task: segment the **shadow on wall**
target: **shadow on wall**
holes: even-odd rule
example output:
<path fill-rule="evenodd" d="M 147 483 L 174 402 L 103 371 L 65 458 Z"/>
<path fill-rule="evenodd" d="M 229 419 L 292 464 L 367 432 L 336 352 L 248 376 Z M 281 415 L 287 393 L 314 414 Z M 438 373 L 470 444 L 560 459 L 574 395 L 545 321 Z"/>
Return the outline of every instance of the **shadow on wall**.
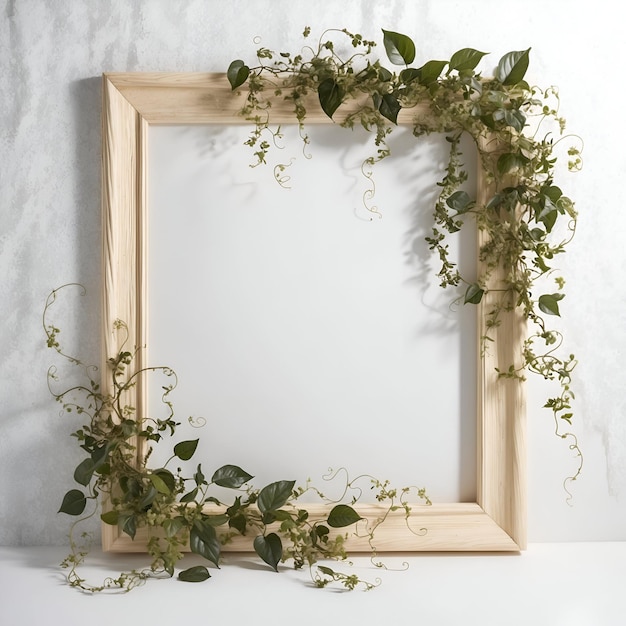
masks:
<path fill-rule="evenodd" d="M 100 76 L 76 81 L 70 84 L 72 111 L 75 128 L 75 146 L 76 182 L 73 199 L 78 215 L 75 234 L 76 238 L 75 246 L 78 275 L 70 278 L 84 285 L 90 294 L 98 293 L 101 287 L 101 213 L 100 209 L 101 171 L 101 119 L 102 101 Z M 97 314 L 90 317 L 87 330 L 92 339 L 94 335 L 94 323 L 99 326 L 99 310 Z M 97 300 L 93 305 L 98 306 Z"/>

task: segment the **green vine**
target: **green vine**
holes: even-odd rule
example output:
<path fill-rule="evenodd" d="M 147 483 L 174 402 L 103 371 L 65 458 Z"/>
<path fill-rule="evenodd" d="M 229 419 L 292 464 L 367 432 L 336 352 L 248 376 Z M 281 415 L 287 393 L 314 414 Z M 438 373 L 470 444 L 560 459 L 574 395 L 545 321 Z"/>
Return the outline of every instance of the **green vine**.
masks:
<path fill-rule="evenodd" d="M 465 304 L 480 304 L 491 294 L 482 349 L 488 350 L 491 334 L 507 311 L 520 310 L 532 328 L 523 347 L 522 364 L 498 372 L 499 377 L 523 380 L 527 371 L 559 384 L 559 392 L 544 403 L 554 417 L 556 435 L 571 441 L 570 447 L 579 458 L 578 469 L 567 481 L 578 478 L 583 460 L 574 434 L 560 430 L 573 422 L 571 376 L 576 363 L 574 355 L 562 353 L 563 336 L 546 321 L 559 315 L 565 284 L 553 265 L 574 236 L 577 216 L 573 203 L 555 183 L 556 162 L 561 155 L 565 123 L 559 112 L 558 90 L 532 87 L 525 80 L 531 49 L 506 53 L 498 62 L 493 78 L 484 78 L 476 69 L 486 53 L 470 48 L 459 50 L 448 60 L 430 60 L 415 68 L 416 46 L 405 34 L 382 30 L 387 59 L 401 70 L 393 72 L 371 56 L 377 43 L 345 30 L 327 30 L 315 45 L 305 45 L 299 54 L 257 49 L 257 66 L 233 60 L 226 74 L 232 88 L 245 92 L 241 115 L 255 125 L 246 143 L 253 152 L 254 166 L 267 163 L 269 153 L 282 133 L 271 124 L 272 103 L 282 98 L 291 106 L 307 159 L 309 142 L 305 124 L 311 95 L 330 119 L 349 102 L 353 103 L 339 124 L 349 129 L 360 125 L 373 135 L 373 151 L 361 168 L 368 185 L 362 200 L 371 215 L 382 215 L 370 202 L 375 192 L 372 167 L 391 153 L 387 141 L 399 120 L 409 114 L 415 137 L 442 132 L 449 143 L 449 156 L 433 211 L 433 227 L 426 240 L 439 262 L 440 287 L 462 289 Z M 73 473 L 79 488 L 67 491 L 59 510 L 76 518 L 70 529 L 70 553 L 64 562 L 69 584 L 84 591 L 129 590 L 151 577 L 172 577 L 187 548 L 217 568 L 222 560 L 222 547 L 241 534 L 250 537 L 257 556 L 273 570 L 289 559 L 296 569 L 308 568 L 315 587 L 336 583 L 348 589 L 378 585 L 320 564 L 323 560 L 346 561 L 345 541 L 349 532 L 368 541 L 374 565 L 385 567 L 377 558 L 375 532 L 391 513 L 403 512 L 409 530 L 419 536 L 427 531 L 410 527 L 412 499 L 430 505 L 425 490 L 406 487 L 399 490 L 369 475 L 351 479 L 345 470 L 329 473 L 328 480 L 346 479 L 341 498 L 329 501 L 316 487 L 286 479 L 258 488 L 251 485 L 252 475 L 236 465 L 225 465 L 206 475 L 201 463 L 192 462 L 199 439 L 175 442 L 169 460 L 156 470 L 148 465 L 151 449 L 167 438 L 175 441 L 178 425 L 170 397 L 178 380 L 170 367 L 133 368 L 138 347 L 126 346 L 127 328 L 122 320 L 114 324 L 123 348 L 109 359 L 103 373 L 62 350 L 59 327 L 49 321 L 50 309 L 59 295 L 59 288 L 49 295 L 42 319 L 48 347 L 82 372 L 83 382 L 61 390 L 57 368 L 48 370 L 48 387 L 65 412 L 78 414 L 86 421 L 73 435 L 86 455 Z M 101 500 L 106 504 L 100 518 L 132 538 L 146 532 L 151 563 L 145 570 L 126 572 L 92 586 L 78 571 L 88 552 L 88 535 L 78 533 L 78 525 L 98 513 Z M 449 255 L 449 237 L 462 230 L 473 219 L 483 235 L 479 256 L 484 269 L 478 279 L 467 280 Z M 162 400 L 167 416 L 159 419 L 139 414 L 125 400 L 128 391 L 146 374 L 164 377 Z M 461 187 L 468 177 L 460 147 L 463 134 L 472 138 L 484 179 L 492 191 L 489 198 L 473 198 Z M 385 512 L 367 525 L 357 510 L 364 484 L 373 493 Z M 317 519 L 298 502 L 306 494 L 314 495 L 331 510 Z M 197 565 L 178 572 L 182 581 L 201 582 L 212 575 L 206 565 Z M 583 166 L 578 147 L 564 149 L 570 171 Z M 274 167 L 274 179 L 285 187 L 289 181 L 285 163 Z M 234 496 L 226 503 L 215 495 L 215 487 L 231 489 Z M 110 392 L 102 393 L 98 376 L 108 377 Z M 344 37 L 344 46 L 333 39 Z M 545 287 L 549 278 L 556 287 Z"/>
<path fill-rule="evenodd" d="M 517 309 L 528 320 L 530 331 L 524 345 L 521 365 L 497 371 L 500 377 L 523 380 L 527 371 L 558 383 L 560 391 L 543 405 L 552 412 L 557 436 L 568 440 L 579 462 L 575 472 L 563 481 L 568 498 L 572 497 L 566 484 L 578 477 L 582 469 L 582 455 L 575 435 L 560 428 L 573 424 L 571 377 L 576 357 L 562 351 L 562 335 L 546 321 L 561 314 L 560 305 L 565 296 L 563 278 L 556 273 L 555 258 L 564 253 L 575 232 L 577 216 L 572 200 L 555 183 L 557 159 L 565 157 L 570 172 L 582 168 L 581 147 L 561 145 L 567 137 L 582 145 L 579 137 L 564 135 L 565 121 L 559 111 L 559 91 L 554 87 L 542 89 L 525 81 L 531 49 L 509 52 L 499 60 L 492 78 L 483 77 L 476 68 L 487 53 L 467 47 L 454 53 L 449 60 L 429 60 L 414 68 L 416 46 L 408 36 L 383 29 L 383 44 L 390 64 L 403 68 L 393 72 L 371 55 L 377 43 L 343 29 L 325 31 L 315 45 L 305 45 L 299 53 L 275 52 L 264 47 L 257 49 L 257 65 L 250 66 L 241 60 L 232 61 L 226 74 L 233 90 L 242 89 L 246 100 L 239 113 L 255 125 L 248 142 L 256 159 L 252 166 L 266 163 L 273 142 L 264 139 L 281 133 L 271 126 L 272 103 L 281 98 L 291 106 L 306 148 L 310 142 L 304 126 L 311 95 L 330 119 L 350 104 L 338 125 L 350 129 L 359 125 L 373 135 L 373 154 L 362 164 L 365 177 L 372 181 L 371 166 L 391 155 L 387 140 L 402 116 L 408 112 L 415 137 L 442 132 L 449 143 L 449 156 L 433 212 L 433 227 L 426 241 L 440 263 L 438 274 L 441 287 L 462 288 L 464 304 L 479 304 L 490 291 L 495 297 L 486 314 L 486 333 L 481 340 L 485 351 L 504 313 Z M 484 269 L 477 280 L 466 279 L 449 255 L 448 238 L 461 230 L 472 219 L 484 236 L 478 255 Z M 472 138 L 484 179 L 492 192 L 488 199 L 473 198 L 460 187 L 468 179 L 459 145 L 463 134 Z M 364 206 L 380 216 L 379 210 L 367 204 L 374 192 L 372 187 L 364 193 Z M 307 26 L 302 35 L 307 40 L 311 32 Z"/>
<path fill-rule="evenodd" d="M 77 517 L 70 530 L 70 553 L 63 563 L 68 570 L 67 579 L 70 585 L 92 593 L 112 589 L 128 591 L 152 577 L 173 576 L 187 546 L 214 566 L 219 567 L 223 547 L 239 535 L 250 536 L 255 553 L 275 572 L 282 561 L 291 560 L 295 569 L 308 568 L 315 586 L 325 586 L 335 580 L 351 590 L 359 586 L 369 589 L 378 584 L 316 564 L 321 560 L 345 561 L 348 556 L 344 545 L 349 534 L 344 530 L 354 526 L 353 535 L 367 538 L 375 566 L 384 567 L 376 560 L 375 532 L 392 511 L 403 510 L 408 523 L 411 507 L 409 500 L 411 492 L 425 505 L 431 504 L 425 490 L 406 487 L 398 491 L 372 477 L 362 476 L 351 480 L 345 472 L 345 485 L 341 497 L 331 500 L 310 484 L 298 487 L 293 480 L 280 480 L 259 489 L 251 485 L 252 475 L 236 465 L 225 465 L 206 476 L 201 463 L 195 463 L 187 470 L 182 469 L 195 454 L 200 439 L 180 441 L 173 445 L 171 456 L 162 467 L 151 469 L 148 463 L 153 446 L 175 436 L 180 423 L 176 421 L 170 395 L 176 387 L 176 373 L 168 367 L 151 367 L 134 371 L 132 366 L 137 350 L 125 350 L 127 326 L 119 320 L 114 328 L 122 337 L 120 353 L 108 360 L 106 373 L 111 382 L 111 393 L 103 394 L 96 376 L 97 369 L 66 353 L 59 342 L 60 328 L 48 320 L 51 307 L 65 286 L 53 291 L 47 299 L 43 316 L 43 324 L 48 346 L 69 363 L 81 369 L 83 382 L 58 391 L 59 373 L 55 366 L 48 371 L 48 386 L 53 396 L 62 406 L 62 413 L 77 413 L 87 422 L 73 434 L 86 456 L 74 471 L 74 480 L 82 487 L 65 493 L 59 512 Z M 85 533 L 76 538 L 78 525 L 97 514 L 101 499 L 106 503 L 100 520 L 116 527 L 133 539 L 142 528 L 147 531 L 151 566 L 145 570 L 126 572 L 93 586 L 80 576 L 79 568 L 88 553 Z M 162 420 L 140 415 L 123 398 L 144 373 L 163 375 L 168 382 L 163 385 L 162 401 L 169 414 Z M 367 521 L 356 511 L 364 483 L 386 507 L 379 519 Z M 312 494 L 331 509 L 318 519 L 297 503 L 306 494 Z M 210 578 L 209 569 L 202 564 L 178 572 L 178 579 L 188 582 L 199 582 Z M 228 488 L 236 494 L 231 501 L 225 502 L 213 495 L 214 487 Z M 331 472 L 325 479 L 334 481 L 343 472 Z M 147 453 L 137 455 L 147 446 Z"/>

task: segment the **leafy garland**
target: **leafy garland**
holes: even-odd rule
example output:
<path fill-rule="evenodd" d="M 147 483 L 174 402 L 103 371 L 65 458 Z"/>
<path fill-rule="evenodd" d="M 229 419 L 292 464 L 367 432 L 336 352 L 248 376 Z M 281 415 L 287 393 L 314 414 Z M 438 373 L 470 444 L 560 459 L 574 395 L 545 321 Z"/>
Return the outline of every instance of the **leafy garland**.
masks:
<path fill-rule="evenodd" d="M 562 135 L 565 123 L 559 115 L 557 90 L 531 87 L 524 81 L 531 49 L 508 53 L 499 61 L 494 78 L 484 79 L 475 70 L 485 53 L 468 48 L 457 51 L 448 61 L 431 60 L 414 69 L 415 45 L 407 35 L 383 30 L 385 50 L 391 64 L 405 67 L 397 74 L 369 57 L 376 44 L 344 29 L 326 31 L 315 47 L 306 47 L 297 55 L 260 48 L 257 52 L 259 65 L 250 67 L 240 60 L 232 61 L 226 75 L 233 90 L 246 85 L 247 93 L 241 115 L 255 124 L 247 145 L 253 150 L 257 164 L 263 164 L 280 129 L 271 129 L 271 100 L 281 97 L 291 103 L 304 145 L 309 141 L 305 130 L 307 95 L 316 93 L 322 109 L 330 119 L 347 100 L 361 104 L 340 123 L 349 129 L 359 124 L 374 135 L 375 155 L 365 160 L 363 174 L 371 180 L 370 167 L 391 154 L 386 142 L 402 110 L 427 105 L 431 114 L 414 116 L 413 135 L 445 133 L 451 150 L 434 209 L 434 224 L 427 242 L 442 264 L 438 275 L 442 288 L 465 286 L 464 303 L 478 304 L 489 290 L 489 279 L 498 268 L 506 268 L 505 286 L 487 316 L 487 330 L 497 327 L 503 312 L 518 308 L 535 329 L 525 341 L 522 366 L 499 372 L 500 376 L 522 380 L 526 370 L 559 383 L 561 392 L 544 404 L 554 415 L 557 436 L 573 438 L 570 446 L 581 458 L 574 480 L 581 471 L 582 459 L 575 436 L 560 432 L 560 422 L 571 423 L 571 373 L 576 364 L 575 356 L 560 356 L 561 334 L 547 325 L 544 316 L 560 316 L 559 303 L 564 297 L 562 277 L 555 277 L 556 291 L 534 298 L 535 286 L 553 273 L 553 259 L 564 252 L 575 230 L 576 213 L 572 202 L 554 183 L 556 141 L 542 128 L 551 120 Z M 176 374 L 168 367 L 151 367 L 136 372 L 132 366 L 137 347 L 124 347 L 107 362 L 112 394 L 102 394 L 93 368 L 63 350 L 57 338 L 61 330 L 47 318 L 61 288 L 50 293 L 42 318 L 48 346 L 83 372 L 85 382 L 59 391 L 57 368 L 48 370 L 48 387 L 65 412 L 87 416 L 87 422 L 73 434 L 87 455 L 73 473 L 81 488 L 67 491 L 59 511 L 78 517 L 70 529 L 71 552 L 62 565 L 69 568 L 68 583 L 85 591 L 130 590 L 150 577 L 173 576 L 187 543 L 193 552 L 219 567 L 222 546 L 238 535 L 252 534 L 255 553 L 276 572 L 280 562 L 291 558 L 296 569 L 307 566 L 318 588 L 336 581 L 351 590 L 362 584 L 368 590 L 376 584 L 319 564 L 320 559 L 346 560 L 345 528 L 353 526 L 355 535 L 367 537 L 376 566 L 375 530 L 392 511 L 403 510 L 409 527 L 412 493 L 424 504 L 431 504 L 424 489 L 412 487 L 396 488 L 369 475 L 350 479 L 345 471 L 333 473 L 329 479 L 346 478 L 342 498 L 331 502 L 312 485 L 298 486 L 291 480 L 274 482 L 258 490 L 249 484 L 253 477 L 239 466 L 227 465 L 215 470 L 209 480 L 200 464 L 186 474 L 179 466 L 192 460 L 199 440 L 179 441 L 163 468 L 148 469 L 149 452 L 137 467 L 136 451 L 175 435 L 178 425 L 169 395 L 176 386 Z M 98 585 L 88 584 L 77 572 L 88 551 L 75 536 L 77 525 L 96 514 L 101 496 L 109 503 L 101 518 L 133 538 L 142 526 L 149 530 L 148 550 L 153 562 L 147 570 L 125 572 Z M 478 280 L 466 281 L 449 257 L 447 237 L 461 230 L 471 215 L 488 237 L 479 254 L 485 270 Z M 145 372 L 166 376 L 162 399 L 170 414 L 165 420 L 136 415 L 123 398 Z M 468 176 L 461 163 L 460 138 L 465 132 L 474 139 L 482 168 L 495 190 L 488 202 L 480 204 L 459 188 Z M 381 517 L 366 527 L 355 507 L 363 482 L 376 493 L 376 500 L 388 507 Z M 333 509 L 321 519 L 313 519 L 297 502 L 304 494 L 314 494 Z M 179 572 L 180 580 L 198 582 L 210 578 L 209 570 L 201 564 Z M 343 60 L 329 34 L 346 36 L 355 53 Z M 227 504 L 212 494 L 213 487 L 230 488 L 238 494 Z M 582 167 L 579 149 L 568 149 L 570 171 Z M 550 241 L 563 221 L 568 236 L 557 244 Z M 496 153 L 483 147 L 487 137 L 502 148 Z M 124 321 L 116 321 L 117 332 L 128 333 Z M 274 171 L 279 183 L 285 165 Z"/>
<path fill-rule="evenodd" d="M 339 124 L 349 130 L 358 125 L 372 133 L 375 153 L 363 162 L 364 177 L 372 179 L 371 167 L 391 154 L 387 141 L 402 111 L 417 110 L 411 122 L 414 137 L 443 132 L 449 144 L 449 158 L 434 208 L 432 233 L 425 239 L 440 262 L 440 287 L 464 288 L 464 304 L 479 304 L 488 292 L 495 292 L 495 302 L 486 313 L 486 334 L 481 339 L 485 350 L 505 311 L 520 310 L 531 329 L 525 341 L 521 364 L 498 372 L 500 377 L 524 380 L 527 371 L 558 382 L 560 391 L 543 405 L 553 413 L 556 435 L 567 440 L 579 460 L 576 471 L 563 482 L 569 500 L 567 483 L 577 479 L 582 469 L 582 455 L 575 434 L 561 431 L 562 424 L 573 424 L 571 374 L 577 363 L 574 354 L 561 354 L 563 336 L 546 321 L 550 316 L 560 316 L 560 302 L 565 298 L 563 277 L 555 274 L 554 259 L 565 252 L 576 231 L 577 214 L 572 201 L 554 182 L 558 148 L 565 137 L 565 121 L 559 114 L 559 94 L 555 86 L 543 90 L 524 81 L 529 64 L 530 49 L 506 53 L 498 62 L 494 78 L 483 78 L 476 68 L 487 53 L 468 47 L 455 52 L 449 60 L 431 60 L 412 68 L 416 53 L 415 43 L 406 35 L 383 29 L 383 43 L 390 63 L 404 67 L 397 74 L 370 57 L 376 43 L 346 30 L 328 29 L 314 46 L 305 46 L 298 55 L 261 48 L 257 52 L 258 65 L 251 67 L 241 60 L 232 61 L 226 74 L 233 90 L 246 86 L 245 103 L 239 113 L 256 125 L 246 144 L 253 150 L 256 165 L 263 164 L 281 129 L 271 128 L 271 102 L 278 97 L 291 104 L 305 147 L 310 142 L 305 129 L 308 95 L 315 94 L 323 111 L 330 119 L 346 102 L 356 104 Z M 485 236 L 478 255 L 484 269 L 478 280 L 466 280 L 449 256 L 448 237 L 462 229 L 471 217 Z M 485 179 L 495 192 L 485 203 L 479 203 L 460 188 L 469 176 L 463 168 L 460 141 L 465 133 L 473 139 Z M 582 166 L 581 148 L 572 146 L 565 149 L 568 171 L 578 171 Z M 353 52 L 344 58 L 338 52 L 332 36 L 344 36 Z M 495 288 L 488 285 L 497 270 L 506 274 Z M 278 165 L 274 175 L 280 183 L 285 165 Z M 551 277 L 555 286 L 536 296 Z M 308 27 L 302 32 L 305 39 L 311 35 Z"/>
<path fill-rule="evenodd" d="M 174 420 L 174 408 L 169 396 L 176 386 L 176 373 L 168 367 L 150 367 L 133 371 L 132 364 L 137 350 L 126 350 L 127 326 L 120 320 L 114 328 L 123 335 L 120 352 L 108 361 L 106 375 L 110 377 L 112 393 L 103 394 L 96 376 L 96 368 L 65 352 L 59 341 L 60 329 L 47 318 L 61 291 L 71 286 L 80 287 L 82 296 L 86 292 L 81 285 L 70 284 L 56 289 L 48 296 L 43 315 L 43 325 L 48 347 L 82 371 L 83 381 L 68 388 L 57 389 L 60 377 L 56 365 L 48 370 L 48 387 L 55 400 L 62 405 L 62 414 L 75 413 L 87 418 L 87 422 L 72 434 L 88 456 L 75 468 L 74 479 L 82 489 L 71 489 L 65 494 L 59 512 L 79 517 L 70 528 L 70 553 L 61 565 L 69 569 L 67 579 L 70 585 L 88 592 L 111 590 L 129 591 L 149 578 L 173 575 L 187 545 L 195 553 L 219 568 L 223 546 L 239 535 L 252 535 L 255 553 L 276 572 L 281 561 L 292 560 L 295 570 L 307 566 L 316 588 L 336 582 L 351 590 L 361 585 L 368 590 L 380 584 L 319 564 L 321 560 L 345 561 L 348 557 L 344 544 L 349 535 L 343 529 L 353 526 L 352 535 L 368 540 L 373 565 L 385 567 L 377 558 L 375 532 L 392 511 L 403 511 L 409 531 L 419 536 L 425 529 L 411 529 L 409 519 L 415 499 L 425 505 L 431 504 L 424 488 L 410 487 L 395 489 L 387 482 L 365 475 L 351 479 L 346 470 L 331 471 L 325 480 L 343 482 L 342 496 L 332 501 L 309 482 L 300 487 L 292 480 L 276 481 L 258 490 L 249 483 L 254 477 L 236 465 L 225 465 L 215 470 L 210 479 L 204 473 L 201 462 L 186 474 L 181 466 L 194 456 L 200 439 L 180 441 L 173 446 L 172 455 L 162 467 L 152 470 L 146 466 L 153 447 L 167 436 L 173 437 L 180 423 Z M 147 570 L 126 572 L 93 586 L 79 575 L 78 569 L 88 554 L 88 547 L 75 537 L 77 527 L 97 513 L 101 497 L 109 503 L 100 517 L 103 522 L 117 527 L 133 539 L 141 527 L 148 530 L 147 550 L 153 561 Z M 163 375 L 169 382 L 163 386 L 162 401 L 169 413 L 165 419 L 135 416 L 134 408 L 125 403 L 125 396 L 143 373 Z M 365 521 L 354 507 L 366 489 L 383 505 L 378 519 Z M 312 494 L 331 511 L 318 518 L 297 504 L 303 496 Z M 188 582 L 200 582 L 210 578 L 209 570 L 202 564 L 178 572 L 178 579 Z M 238 494 L 227 504 L 213 495 L 215 487 L 230 489 Z M 139 467 L 136 462 L 137 450 L 142 450 L 144 443 L 150 446 Z"/>

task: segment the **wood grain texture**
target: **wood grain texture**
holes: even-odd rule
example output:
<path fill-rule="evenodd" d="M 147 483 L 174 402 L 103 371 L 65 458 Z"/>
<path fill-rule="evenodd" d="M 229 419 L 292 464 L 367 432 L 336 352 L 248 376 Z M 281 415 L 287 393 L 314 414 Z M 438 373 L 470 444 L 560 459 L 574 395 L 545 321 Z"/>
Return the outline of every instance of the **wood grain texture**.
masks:
<path fill-rule="evenodd" d="M 147 334 L 147 227 L 149 204 L 146 191 L 149 172 L 147 144 L 149 126 L 153 124 L 247 124 L 238 114 L 244 101 L 242 96 L 232 92 L 224 74 L 183 74 L 161 73 L 129 74 L 110 73 L 103 76 L 102 179 L 103 246 L 103 373 L 108 358 L 117 354 L 120 347 L 120 334 L 111 330 L 116 319 L 124 320 L 129 330 L 127 348 L 145 346 Z M 507 369 L 512 364 L 519 364 L 525 329 L 522 316 L 514 311 L 504 315 L 487 352 L 478 351 L 477 503 L 436 503 L 429 507 L 415 507 L 410 526 L 419 533 L 408 531 L 403 514 L 394 514 L 375 531 L 377 551 L 518 551 L 526 547 L 525 407 L 523 386 L 519 381 L 498 379 L 495 368 Z M 134 542 L 114 527 L 103 524 L 103 549 L 122 552 L 145 551 L 147 538 L 146 529 L 140 529 Z M 272 122 L 293 124 L 294 118 L 289 106 L 277 101 L 272 105 Z M 140 416 L 145 405 L 145 386 L 142 380 L 127 399 Z M 315 100 L 311 98 L 306 123 L 331 124 Z M 411 123 L 414 118 L 430 115 L 426 107 L 401 113 L 400 123 Z M 374 504 L 358 506 L 359 512 L 373 523 L 381 513 Z M 479 339 L 484 333 L 485 318 L 491 303 L 489 297 L 479 307 Z M 371 549 L 365 539 L 350 536 L 348 550 L 359 551 Z M 252 550 L 250 538 L 239 538 L 224 548 L 230 550 Z M 492 192 L 483 177 L 478 175 L 478 203 Z M 135 367 L 144 367 L 144 352 L 139 350 Z M 350 111 L 346 105 L 337 111 L 337 122 Z M 324 513 L 313 506 L 302 506 L 321 518 Z M 105 378 L 102 390 L 106 393 L 109 388 Z"/>

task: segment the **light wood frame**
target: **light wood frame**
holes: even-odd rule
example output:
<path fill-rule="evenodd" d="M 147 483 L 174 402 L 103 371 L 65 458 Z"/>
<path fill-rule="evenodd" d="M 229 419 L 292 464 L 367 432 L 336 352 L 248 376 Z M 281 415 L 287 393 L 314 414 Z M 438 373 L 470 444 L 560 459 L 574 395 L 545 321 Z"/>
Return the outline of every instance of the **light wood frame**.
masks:
<path fill-rule="evenodd" d="M 103 76 L 102 210 L 103 214 L 103 372 L 106 367 L 106 359 L 118 353 L 118 334 L 112 331 L 115 319 L 125 320 L 130 333 L 128 345 L 145 346 L 147 335 L 147 251 L 148 179 L 147 144 L 149 126 L 160 124 L 247 124 L 237 113 L 243 102 L 242 96 L 232 92 L 224 74 L 184 73 L 110 73 Z M 478 350 L 477 374 L 477 497 L 475 503 L 448 503 L 414 507 L 410 527 L 427 529 L 422 537 L 407 530 L 403 512 L 389 518 L 376 531 L 377 551 L 518 551 L 526 548 L 526 490 L 525 401 L 523 385 L 519 380 L 499 379 L 495 370 L 520 363 L 526 325 L 520 312 L 505 313 L 499 327 L 490 331 L 489 351 Z M 113 526 L 103 524 L 103 549 L 122 552 L 145 551 L 147 538 L 139 531 L 134 541 Z M 272 121 L 278 124 L 294 123 L 293 115 L 288 106 L 277 98 L 272 107 Z M 140 416 L 146 404 L 145 384 L 141 380 L 128 399 Z M 478 339 L 485 335 L 485 317 L 493 304 L 488 293 L 478 310 Z M 307 124 L 332 124 L 315 102 L 308 107 Z M 479 166 L 477 175 L 478 203 L 490 197 L 492 193 Z M 382 511 L 375 503 L 358 506 L 359 514 L 374 520 Z M 350 538 L 347 545 L 349 551 L 371 550 L 366 540 Z M 243 536 L 225 549 L 252 550 L 251 540 Z M 398 122 L 410 124 L 417 111 L 412 109 L 410 116 L 403 110 Z M 336 120 L 351 110 L 348 102 L 337 111 Z M 139 350 L 137 368 L 146 366 L 144 352 Z"/>

